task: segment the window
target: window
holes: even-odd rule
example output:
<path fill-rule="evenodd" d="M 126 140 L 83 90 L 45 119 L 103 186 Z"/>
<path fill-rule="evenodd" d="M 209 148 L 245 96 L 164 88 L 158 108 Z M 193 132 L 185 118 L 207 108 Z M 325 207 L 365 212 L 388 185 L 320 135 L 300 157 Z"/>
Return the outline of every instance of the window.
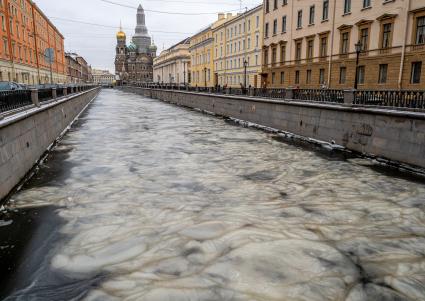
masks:
<path fill-rule="evenodd" d="M 282 18 L 282 33 L 286 33 L 286 26 L 287 18 L 288 17 L 284 16 Z"/>
<path fill-rule="evenodd" d="M 306 84 L 311 84 L 312 72 L 312 70 L 307 70 L 306 75 Z"/>
<path fill-rule="evenodd" d="M 270 12 L 269 1 L 270 0 L 265 0 L 265 12 L 268 13 Z"/>
<path fill-rule="evenodd" d="M 259 26 L 259 16 L 256 16 L 256 28 L 260 27 Z"/>
<path fill-rule="evenodd" d="M 380 64 L 379 67 L 379 74 L 378 83 L 381 84 L 385 84 L 387 82 L 387 78 L 388 64 Z"/>
<path fill-rule="evenodd" d="M 340 67 L 340 76 L 339 83 L 341 84 L 345 84 L 346 80 L 346 67 Z"/>
<path fill-rule="evenodd" d="M 264 29 L 265 33 L 265 38 L 268 38 L 269 30 L 269 23 L 266 23 L 265 26 L 265 31 Z"/>
<path fill-rule="evenodd" d="M 302 41 L 299 41 L 297 42 L 296 43 L 296 59 L 297 61 L 301 60 L 302 43 Z"/>
<path fill-rule="evenodd" d="M 351 12 L 351 0 L 344 0 L 344 14 L 347 14 Z"/>
<path fill-rule="evenodd" d="M 300 82 L 300 72 L 298 69 L 295 73 L 295 84 L 299 84 Z"/>
<path fill-rule="evenodd" d="M 364 84 L 365 80 L 365 66 L 359 66 L 358 69 L 358 84 Z"/>
<path fill-rule="evenodd" d="M 299 10 L 298 13 L 297 23 L 297 27 L 298 29 L 302 28 L 302 10 Z"/>
<path fill-rule="evenodd" d="M 371 0 L 363 0 L 363 8 L 367 8 L 371 7 Z"/>
<path fill-rule="evenodd" d="M 308 40 L 307 45 L 307 59 L 312 59 L 313 57 L 314 44 L 314 40 L 312 39 L 310 40 Z"/>
<path fill-rule="evenodd" d="M 4 52 L 7 56 L 9 51 L 8 46 L 8 41 L 7 39 L 3 39 L 3 44 Z"/>
<path fill-rule="evenodd" d="M 424 16 L 417 18 L 416 39 L 416 44 L 425 44 L 425 16 Z"/>
<path fill-rule="evenodd" d="M 327 55 L 327 45 L 328 37 L 326 36 L 322 37 L 321 36 L 320 43 L 320 57 L 326 57 Z"/>
<path fill-rule="evenodd" d="M 387 23 L 382 25 L 382 41 L 381 48 L 383 48 L 383 49 L 391 47 L 391 39 L 392 27 L 392 23 Z"/>
<path fill-rule="evenodd" d="M 282 72 L 280 74 L 280 84 L 283 85 L 285 81 L 285 74 L 286 73 Z"/>
<path fill-rule="evenodd" d="M 275 72 L 272 72 L 272 84 L 275 84 L 276 75 Z"/>
<path fill-rule="evenodd" d="M 360 39 L 362 46 L 362 51 L 366 51 L 368 50 L 369 34 L 369 28 L 362 28 L 360 32 Z"/>
<path fill-rule="evenodd" d="M 347 54 L 349 50 L 349 32 L 343 32 L 341 36 L 341 54 Z"/>
<path fill-rule="evenodd" d="M 322 16 L 322 20 L 328 20 L 329 14 L 329 0 L 324 0 L 323 3 L 323 9 Z"/>
<path fill-rule="evenodd" d="M 285 45 L 281 45 L 281 47 L 280 60 L 282 64 L 285 62 L 286 58 L 286 47 Z"/>
<path fill-rule="evenodd" d="M 320 69 L 319 72 L 319 83 L 320 85 L 324 85 L 325 83 L 325 69 Z"/>
<path fill-rule="evenodd" d="M 314 24 L 315 16 L 315 6 L 313 5 L 314 6 L 310 6 L 309 22 L 310 25 L 313 25 Z"/>
<path fill-rule="evenodd" d="M 268 65 L 268 50 L 267 48 L 264 52 L 264 65 Z"/>
<path fill-rule="evenodd" d="M 273 22 L 273 35 L 276 35 L 277 33 L 277 29 L 278 25 L 277 20 L 276 18 Z"/>
<path fill-rule="evenodd" d="M 274 9 L 275 11 L 278 7 L 278 0 L 274 0 Z"/>
<path fill-rule="evenodd" d="M 421 80 L 421 76 L 422 62 L 414 62 L 412 63 L 411 78 L 411 84 L 419 84 Z"/>
<path fill-rule="evenodd" d="M 277 55 L 277 49 L 278 48 L 274 47 L 272 49 L 272 64 L 275 64 L 276 63 Z"/>
<path fill-rule="evenodd" d="M 283 6 L 288 4 L 288 1 L 287 0 L 283 0 L 282 3 Z"/>

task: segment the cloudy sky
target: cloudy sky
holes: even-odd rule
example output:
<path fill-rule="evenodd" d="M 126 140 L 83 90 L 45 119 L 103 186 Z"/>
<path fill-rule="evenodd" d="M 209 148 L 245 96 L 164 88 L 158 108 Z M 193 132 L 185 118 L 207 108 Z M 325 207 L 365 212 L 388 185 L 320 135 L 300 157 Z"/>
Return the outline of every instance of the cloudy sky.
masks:
<path fill-rule="evenodd" d="M 128 40 L 133 35 L 136 24 L 136 8 L 140 3 L 144 7 L 146 15 L 146 21 L 150 34 L 154 39 L 159 51 L 172 45 L 187 37 L 216 20 L 218 12 L 238 12 L 241 6 L 239 0 L 105 0 L 59 0 L 36 0 L 35 2 L 59 29 L 65 38 L 65 51 L 76 52 L 83 56 L 95 68 L 110 69 L 113 73 L 116 40 L 115 35 L 118 30 L 121 21 Z M 242 7 L 251 8 L 261 3 L 261 0 L 242 0 Z M 120 6 L 108 3 L 108 1 L 124 5 Z M 185 15 L 177 13 L 185 13 Z"/>

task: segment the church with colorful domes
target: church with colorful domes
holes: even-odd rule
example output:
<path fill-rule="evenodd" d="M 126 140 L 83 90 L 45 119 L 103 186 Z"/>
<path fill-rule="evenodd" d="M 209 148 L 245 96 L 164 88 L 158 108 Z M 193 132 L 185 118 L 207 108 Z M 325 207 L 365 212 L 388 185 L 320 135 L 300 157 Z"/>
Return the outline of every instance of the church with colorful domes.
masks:
<path fill-rule="evenodd" d="M 152 42 L 152 40 L 148 33 L 148 30 L 145 23 L 145 14 L 142 5 L 139 5 L 137 12 L 137 25 L 135 29 L 135 33 L 129 45 L 127 45 L 126 35 L 120 27 L 120 31 L 116 34 L 117 41 L 115 63 L 115 73 L 118 79 L 119 84 L 138 83 L 145 83 L 153 81 L 153 60 L 156 56 L 157 48 Z"/>

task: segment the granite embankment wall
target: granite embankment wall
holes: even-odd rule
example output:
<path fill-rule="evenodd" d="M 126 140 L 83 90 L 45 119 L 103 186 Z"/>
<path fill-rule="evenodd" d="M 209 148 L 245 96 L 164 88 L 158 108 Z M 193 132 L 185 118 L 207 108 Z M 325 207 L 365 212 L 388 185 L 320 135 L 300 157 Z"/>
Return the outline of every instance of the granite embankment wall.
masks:
<path fill-rule="evenodd" d="M 375 156 L 392 161 L 406 164 L 416 167 L 425 168 L 425 113 L 406 111 L 401 111 L 362 107 L 351 105 L 325 104 L 320 103 L 289 101 L 276 101 L 268 99 L 196 93 L 190 92 L 136 88 L 128 87 L 121 89 L 149 97 L 192 108 L 200 109 L 224 116 L 240 119 L 302 136 L 340 145 L 350 150 L 371 156 Z"/>
<path fill-rule="evenodd" d="M 70 95 L 44 104 L 39 108 L 35 107 L 16 114 L 12 115 L 0 120 L 0 201 L 4 199 L 13 189 L 26 175 L 43 155 L 49 147 L 98 94 L 99 88 L 94 89 L 79 93 Z"/>

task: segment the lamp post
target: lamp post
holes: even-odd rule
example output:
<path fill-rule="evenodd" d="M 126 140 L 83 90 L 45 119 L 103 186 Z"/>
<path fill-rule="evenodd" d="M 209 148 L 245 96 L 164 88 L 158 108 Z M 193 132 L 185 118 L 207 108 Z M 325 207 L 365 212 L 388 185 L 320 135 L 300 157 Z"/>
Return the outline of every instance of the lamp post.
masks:
<path fill-rule="evenodd" d="M 207 88 L 207 69 L 205 66 L 204 71 L 204 76 L 205 84 L 205 88 Z"/>
<path fill-rule="evenodd" d="M 356 65 L 355 80 L 354 89 L 357 90 L 358 86 L 358 72 L 359 60 L 360 54 L 362 50 L 362 45 L 361 41 L 357 41 L 359 42 L 355 44 L 356 56 Z"/>
<path fill-rule="evenodd" d="M 184 71 L 183 73 L 184 77 L 184 86 L 186 86 L 186 63 L 187 62 L 183 61 Z"/>
<path fill-rule="evenodd" d="M 248 62 L 245 58 L 243 63 L 244 65 L 244 89 L 246 92 L 247 86 L 247 70 Z"/>

